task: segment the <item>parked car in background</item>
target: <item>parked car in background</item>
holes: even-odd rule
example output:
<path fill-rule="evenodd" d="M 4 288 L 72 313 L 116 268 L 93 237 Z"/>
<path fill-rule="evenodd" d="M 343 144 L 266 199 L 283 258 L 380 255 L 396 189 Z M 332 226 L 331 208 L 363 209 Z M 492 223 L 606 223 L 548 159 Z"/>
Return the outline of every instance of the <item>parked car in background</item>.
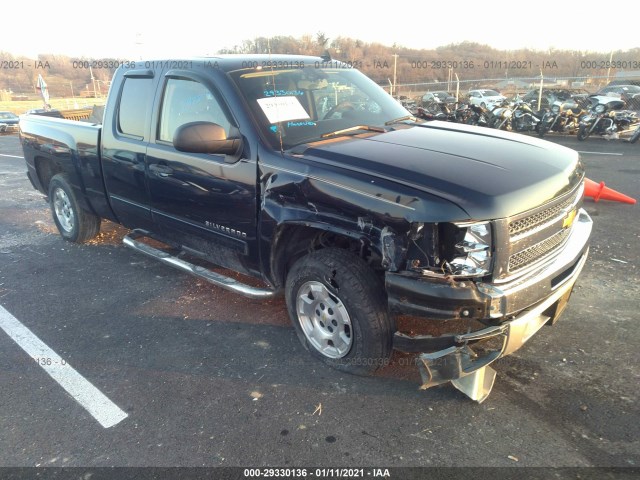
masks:
<path fill-rule="evenodd" d="M 13 113 L 8 111 L 0 111 L 0 133 L 8 131 L 16 130 L 17 132 L 18 127 L 19 117 Z"/>
<path fill-rule="evenodd" d="M 640 86 L 634 85 L 610 85 L 599 90 L 595 95 L 602 96 L 619 96 L 624 101 L 628 103 L 633 100 L 640 99 Z"/>
<path fill-rule="evenodd" d="M 640 80 L 625 79 L 622 79 L 618 80 L 614 80 L 610 82 L 609 82 L 607 86 L 622 85 L 631 85 L 640 86 Z"/>
<path fill-rule="evenodd" d="M 479 89 L 475 90 L 470 90 L 468 95 L 469 97 L 469 103 L 480 106 L 484 108 L 490 108 L 503 102 L 506 98 L 505 96 L 501 95 L 498 91 L 486 89 Z"/>
<path fill-rule="evenodd" d="M 456 101 L 455 97 L 449 93 L 445 91 L 436 91 L 432 92 L 427 92 L 422 96 L 422 100 L 423 106 L 427 104 L 432 102 L 453 103 Z"/>
<path fill-rule="evenodd" d="M 539 89 L 537 88 L 530 91 L 522 97 L 522 100 L 530 104 L 534 110 L 545 109 L 549 108 L 557 102 L 564 104 L 573 102 L 577 106 L 583 106 L 587 103 L 587 99 L 589 95 L 586 91 L 578 89 L 550 88 L 543 88 L 542 93 L 541 105 L 539 109 L 538 107 Z"/>

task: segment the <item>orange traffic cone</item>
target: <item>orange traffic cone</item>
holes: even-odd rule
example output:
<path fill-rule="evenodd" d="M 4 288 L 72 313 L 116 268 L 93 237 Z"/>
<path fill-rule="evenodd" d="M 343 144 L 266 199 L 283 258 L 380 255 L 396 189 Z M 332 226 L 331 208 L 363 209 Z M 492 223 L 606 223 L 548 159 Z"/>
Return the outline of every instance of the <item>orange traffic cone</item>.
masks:
<path fill-rule="evenodd" d="M 597 183 L 585 177 L 585 196 L 593 198 L 596 203 L 601 199 L 615 201 L 630 204 L 635 204 L 636 200 L 618 192 L 605 186 L 605 182 Z"/>

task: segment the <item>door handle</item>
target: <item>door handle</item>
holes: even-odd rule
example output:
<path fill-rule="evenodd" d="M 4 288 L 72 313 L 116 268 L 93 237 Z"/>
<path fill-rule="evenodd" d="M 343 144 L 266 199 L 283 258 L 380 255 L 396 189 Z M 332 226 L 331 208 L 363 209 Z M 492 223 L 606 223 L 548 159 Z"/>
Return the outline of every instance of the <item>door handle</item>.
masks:
<path fill-rule="evenodd" d="M 170 167 L 164 164 L 152 164 L 149 166 L 149 170 L 156 175 L 160 177 L 167 177 L 171 175 L 172 175 L 174 170 Z"/>

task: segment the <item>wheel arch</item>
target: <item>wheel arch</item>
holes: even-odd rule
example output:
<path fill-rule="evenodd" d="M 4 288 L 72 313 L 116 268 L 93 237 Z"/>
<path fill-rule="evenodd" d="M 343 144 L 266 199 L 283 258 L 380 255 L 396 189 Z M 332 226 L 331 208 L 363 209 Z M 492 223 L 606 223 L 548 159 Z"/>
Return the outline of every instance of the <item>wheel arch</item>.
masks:
<path fill-rule="evenodd" d="M 58 163 L 49 158 L 41 156 L 36 156 L 34 159 L 34 165 L 39 183 L 45 193 L 48 195 L 50 180 L 57 174 L 61 174 L 65 173 L 65 169 Z"/>
<path fill-rule="evenodd" d="M 381 235 L 366 235 L 356 229 L 348 229 L 317 222 L 290 221 L 279 225 L 276 229 L 271 246 L 271 262 L 270 269 L 273 283 L 278 286 L 283 286 L 288 272 L 296 261 L 307 254 L 320 249 L 331 247 L 346 250 L 363 259 L 375 270 L 381 270 L 381 260 L 380 243 L 375 239 Z"/>

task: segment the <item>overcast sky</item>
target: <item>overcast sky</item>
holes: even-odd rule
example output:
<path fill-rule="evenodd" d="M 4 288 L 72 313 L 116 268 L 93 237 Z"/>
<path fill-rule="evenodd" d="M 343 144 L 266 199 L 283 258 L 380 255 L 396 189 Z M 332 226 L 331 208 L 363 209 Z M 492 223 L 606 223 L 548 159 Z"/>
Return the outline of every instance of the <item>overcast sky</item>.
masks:
<path fill-rule="evenodd" d="M 597 10 L 569 0 L 456 2 L 413 1 L 374 2 L 370 0 L 274 1 L 253 1 L 220 2 L 184 0 L 151 3 L 119 0 L 46 2 L 39 0 L 24 2 L 13 0 L 2 5 L 0 50 L 35 57 L 39 52 L 99 58 L 116 57 L 130 59 L 210 55 L 222 48 L 230 48 L 246 39 L 262 36 L 287 35 L 297 37 L 322 32 L 331 39 L 343 36 L 389 45 L 396 44 L 413 48 L 431 48 L 464 41 L 483 43 L 499 49 L 517 49 L 526 47 L 541 50 L 551 48 L 606 52 L 640 46 L 638 1 L 619 0 L 609 5 L 601 2 Z"/>

